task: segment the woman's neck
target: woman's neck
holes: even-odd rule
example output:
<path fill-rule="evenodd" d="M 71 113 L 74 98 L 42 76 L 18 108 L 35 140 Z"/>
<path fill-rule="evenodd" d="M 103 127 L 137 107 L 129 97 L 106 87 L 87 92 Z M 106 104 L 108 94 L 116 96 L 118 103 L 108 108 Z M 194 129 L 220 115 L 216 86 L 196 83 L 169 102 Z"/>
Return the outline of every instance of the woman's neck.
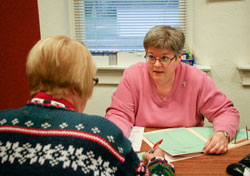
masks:
<path fill-rule="evenodd" d="M 160 98 L 162 99 L 167 96 L 172 89 L 173 85 L 174 85 L 175 77 L 175 73 L 171 74 L 173 75 L 169 75 L 169 77 L 168 77 L 164 80 L 159 81 L 155 81 L 155 85 L 156 85 L 157 92 Z"/>
<path fill-rule="evenodd" d="M 66 96 L 62 97 L 74 105 L 77 112 L 81 112 L 81 114 L 84 110 L 88 99 L 87 97 L 84 101 L 82 97 L 78 95 L 79 94 L 75 92 L 77 91 L 70 91 L 69 94 L 65 95 Z"/>

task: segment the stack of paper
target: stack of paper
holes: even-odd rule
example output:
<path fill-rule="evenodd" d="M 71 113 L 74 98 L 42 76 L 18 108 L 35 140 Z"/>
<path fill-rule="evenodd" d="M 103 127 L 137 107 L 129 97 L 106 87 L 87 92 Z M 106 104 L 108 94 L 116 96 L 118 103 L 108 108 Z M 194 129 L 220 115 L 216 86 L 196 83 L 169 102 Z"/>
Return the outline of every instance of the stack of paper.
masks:
<path fill-rule="evenodd" d="M 161 139 L 163 139 L 163 141 L 160 146 L 160 148 L 164 150 L 167 154 L 167 159 L 170 161 L 174 161 L 201 155 L 203 151 L 203 149 L 209 137 L 213 135 L 213 128 L 211 127 L 195 127 L 187 128 L 181 127 L 183 128 L 172 128 L 161 130 L 144 133 L 144 141 L 150 145 L 152 147 L 155 143 Z M 236 137 L 237 141 L 239 141 L 247 138 L 246 131 L 246 129 L 238 129 Z M 234 140 L 234 139 L 230 142 L 229 147 L 229 149 L 232 148 L 243 145 L 245 145 L 245 143 L 250 143 L 250 140 L 243 142 L 240 144 L 233 144 Z M 250 137 L 249 130 L 248 132 L 248 133 Z"/>

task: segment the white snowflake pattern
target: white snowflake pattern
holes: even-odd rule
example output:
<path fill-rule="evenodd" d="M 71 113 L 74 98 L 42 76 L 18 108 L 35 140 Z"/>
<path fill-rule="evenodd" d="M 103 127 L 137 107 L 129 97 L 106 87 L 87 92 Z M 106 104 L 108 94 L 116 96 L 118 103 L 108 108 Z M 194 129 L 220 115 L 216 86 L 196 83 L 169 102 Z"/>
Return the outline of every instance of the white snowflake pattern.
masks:
<path fill-rule="evenodd" d="M 39 143 L 37 143 L 35 147 L 36 148 L 31 148 L 31 147 L 27 150 L 29 150 L 29 155 L 28 153 L 27 157 L 30 158 L 30 164 L 36 163 L 38 160 L 38 158 L 43 156 L 45 154 L 41 151 L 42 149 L 42 145 Z"/>
<path fill-rule="evenodd" d="M 5 124 L 7 121 L 6 119 L 2 119 L 0 122 L 1 125 Z"/>
<path fill-rule="evenodd" d="M 112 167 L 113 173 L 116 173 L 118 169 L 117 167 Z"/>
<path fill-rule="evenodd" d="M 38 98 L 34 98 L 30 101 L 32 102 L 41 104 L 45 101 L 42 99 Z"/>
<path fill-rule="evenodd" d="M 19 123 L 19 120 L 16 118 L 11 121 L 13 125 L 15 125 Z"/>
<path fill-rule="evenodd" d="M 44 122 L 41 126 L 45 129 L 49 128 L 50 126 L 51 128 L 51 124 L 50 124 L 46 122 L 45 124 Z"/>
<path fill-rule="evenodd" d="M 93 151 L 90 151 L 86 153 L 87 157 L 89 158 L 93 158 L 95 156 Z"/>
<path fill-rule="evenodd" d="M 118 169 L 117 167 L 111 166 L 109 161 L 103 160 L 101 156 L 95 156 L 94 151 L 85 151 L 83 154 L 83 148 L 74 148 L 71 144 L 67 149 L 61 144 L 52 147 L 51 144 L 44 145 L 44 146 L 38 143 L 34 147 L 29 143 L 22 144 L 21 146 L 19 142 L 12 143 L 8 140 L 5 145 L 0 141 L 0 160 L 2 164 L 8 161 L 12 164 L 16 158 L 19 164 L 23 164 L 27 162 L 31 165 L 36 163 L 42 165 L 47 161 L 50 163 L 51 167 L 58 165 L 61 163 L 63 168 L 71 168 L 75 171 L 79 169 L 85 174 L 93 172 L 93 175 L 113 175 Z"/>
<path fill-rule="evenodd" d="M 75 126 L 77 130 L 80 130 L 84 128 L 83 124 L 79 124 Z"/>
<path fill-rule="evenodd" d="M 100 130 L 96 127 L 91 129 L 93 132 L 93 133 L 97 134 L 95 133 L 100 133 Z"/>
<path fill-rule="evenodd" d="M 94 175 L 109 175 L 113 172 L 111 168 L 109 166 L 110 163 L 107 161 L 103 161 L 102 157 L 100 155 L 97 160 L 95 159 L 92 160 L 92 164 L 90 166 L 91 170 L 95 171 L 94 172 Z"/>
<path fill-rule="evenodd" d="M 78 148 L 80 149 L 76 149 L 75 154 L 74 156 L 76 157 L 74 161 L 72 163 L 72 168 L 76 171 L 78 167 L 82 167 L 82 169 L 85 165 L 83 161 L 87 158 L 86 155 L 82 154 L 83 150 L 83 148 Z"/>
<path fill-rule="evenodd" d="M 63 168 L 66 168 L 70 166 L 71 161 L 73 161 L 77 158 L 76 157 L 74 154 L 73 156 L 75 149 L 71 144 L 68 149 L 69 150 L 62 150 L 61 152 L 62 156 L 60 160 L 61 161 L 63 161 Z"/>
<path fill-rule="evenodd" d="M 123 153 L 123 151 L 124 151 L 122 147 L 118 147 L 119 153 Z"/>
<path fill-rule="evenodd" d="M 51 144 L 48 144 L 43 147 L 42 152 L 40 152 L 40 159 L 39 157 L 38 162 L 41 164 L 39 165 L 43 165 L 44 164 L 46 160 L 50 160 L 52 158 L 50 154 L 50 152 L 52 149 L 51 148 Z"/>
<path fill-rule="evenodd" d="M 60 144 L 56 146 L 55 147 L 55 148 L 49 151 L 51 152 L 49 152 L 51 160 L 49 162 L 51 165 L 52 166 L 58 165 L 60 161 L 64 161 L 61 159 L 63 157 L 61 151 L 63 151 L 64 147 Z"/>
<path fill-rule="evenodd" d="M 65 123 L 63 123 L 58 126 L 62 129 L 66 128 L 67 126 L 68 128 L 68 124 L 64 122 Z"/>
<path fill-rule="evenodd" d="M 10 148 L 13 147 L 10 145 L 13 145 L 9 142 L 6 142 L 6 143 L 5 147 L 1 141 L 0 152 L 0 158 L 2 158 L 1 163 L 3 163 L 7 161 L 8 157 L 9 157 L 9 158 L 13 157 L 14 150 Z M 10 164 L 11 163 L 13 163 L 13 160 L 12 162 L 10 158 Z"/>
<path fill-rule="evenodd" d="M 31 144 L 29 143 L 24 144 L 22 147 L 15 146 L 17 147 L 14 149 L 16 151 L 16 155 L 18 159 L 18 162 L 21 164 L 25 163 L 28 158 L 27 156 L 29 155 L 29 148 L 31 148 Z"/>
<path fill-rule="evenodd" d="M 33 126 L 35 124 L 33 122 L 29 120 L 30 121 L 25 122 L 25 125 L 28 127 Z"/>
<path fill-rule="evenodd" d="M 65 108 L 65 105 L 61 103 L 55 101 L 51 101 L 51 105 L 60 107 Z"/>
<path fill-rule="evenodd" d="M 114 142 L 114 137 L 112 136 L 107 136 L 109 142 L 110 142 L 114 143 L 115 141 Z"/>

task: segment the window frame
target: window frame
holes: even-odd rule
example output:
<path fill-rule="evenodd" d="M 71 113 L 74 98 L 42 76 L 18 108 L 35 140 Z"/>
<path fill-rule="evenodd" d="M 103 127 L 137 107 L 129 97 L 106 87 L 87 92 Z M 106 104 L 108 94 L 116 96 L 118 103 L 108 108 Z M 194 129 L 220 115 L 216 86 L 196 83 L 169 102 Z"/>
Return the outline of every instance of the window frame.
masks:
<path fill-rule="evenodd" d="M 180 0 L 181 2 L 181 3 L 185 4 L 186 8 L 185 12 L 184 13 L 185 18 L 186 16 L 183 26 L 186 28 L 183 31 L 186 37 L 186 41 L 190 41 L 189 36 L 188 34 L 190 33 L 189 26 L 190 21 L 191 21 L 189 17 L 190 15 L 189 16 L 190 9 L 189 11 L 191 1 L 187 0 Z M 80 31 L 76 31 L 75 22 L 74 5 L 74 0 L 70 0 L 70 6 L 69 4 L 70 12 L 71 20 L 70 18 L 71 24 L 71 28 L 70 26 L 71 31 L 71 35 L 74 36 L 75 39 L 80 39 L 82 41 L 86 40 L 83 38 L 85 37 L 77 37 L 76 33 Z M 135 51 L 138 49 L 128 49 L 128 51 Z M 103 51 L 108 51 L 108 49 L 103 49 Z M 189 43 L 188 46 L 190 47 Z M 123 49 L 120 50 L 123 51 Z M 126 53 L 126 48 L 125 51 Z M 82 30 L 84 29 L 80 29 Z M 81 31 L 83 32 L 85 31 Z"/>
<path fill-rule="evenodd" d="M 117 57 L 113 57 L 111 54 L 111 58 L 109 54 L 105 55 L 98 55 L 96 57 L 94 53 L 93 58 L 97 66 L 118 66 L 124 66 L 126 67 L 131 65 L 137 62 L 144 61 L 143 57 L 145 53 L 144 51 L 119 51 L 116 56 Z M 187 6 L 186 15 L 186 30 L 185 37 L 186 39 L 184 48 L 187 49 L 187 48 L 192 49 L 193 47 L 193 30 L 194 32 L 193 25 L 193 18 L 194 18 L 193 14 L 194 8 L 193 6 L 194 4 L 192 0 L 186 0 L 186 8 Z M 69 17 L 69 22 L 70 28 L 69 26 L 70 32 L 69 30 L 70 36 L 74 39 L 76 39 L 75 27 L 74 6 L 74 0 L 70 0 L 68 1 Z"/>

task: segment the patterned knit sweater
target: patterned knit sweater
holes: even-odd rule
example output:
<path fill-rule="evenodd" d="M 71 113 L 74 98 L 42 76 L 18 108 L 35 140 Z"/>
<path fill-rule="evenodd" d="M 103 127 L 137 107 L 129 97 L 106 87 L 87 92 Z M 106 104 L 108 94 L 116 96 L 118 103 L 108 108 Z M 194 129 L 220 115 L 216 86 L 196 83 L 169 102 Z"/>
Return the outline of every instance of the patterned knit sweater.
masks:
<path fill-rule="evenodd" d="M 19 109 L 13 110 L 8 110 L 0 111 L 0 175 L 26 175 L 24 176 L 33 175 L 118 175 L 145 175 L 149 172 L 161 175 L 172 175 L 174 171 L 173 166 L 165 160 L 159 158 L 155 158 L 150 161 L 147 169 L 139 159 L 133 150 L 129 141 L 123 134 L 120 129 L 111 122 L 102 117 L 84 114 L 75 112 L 72 107 L 67 107 L 63 103 L 51 100 L 46 100 L 39 98 L 33 98 L 27 105 Z"/>

